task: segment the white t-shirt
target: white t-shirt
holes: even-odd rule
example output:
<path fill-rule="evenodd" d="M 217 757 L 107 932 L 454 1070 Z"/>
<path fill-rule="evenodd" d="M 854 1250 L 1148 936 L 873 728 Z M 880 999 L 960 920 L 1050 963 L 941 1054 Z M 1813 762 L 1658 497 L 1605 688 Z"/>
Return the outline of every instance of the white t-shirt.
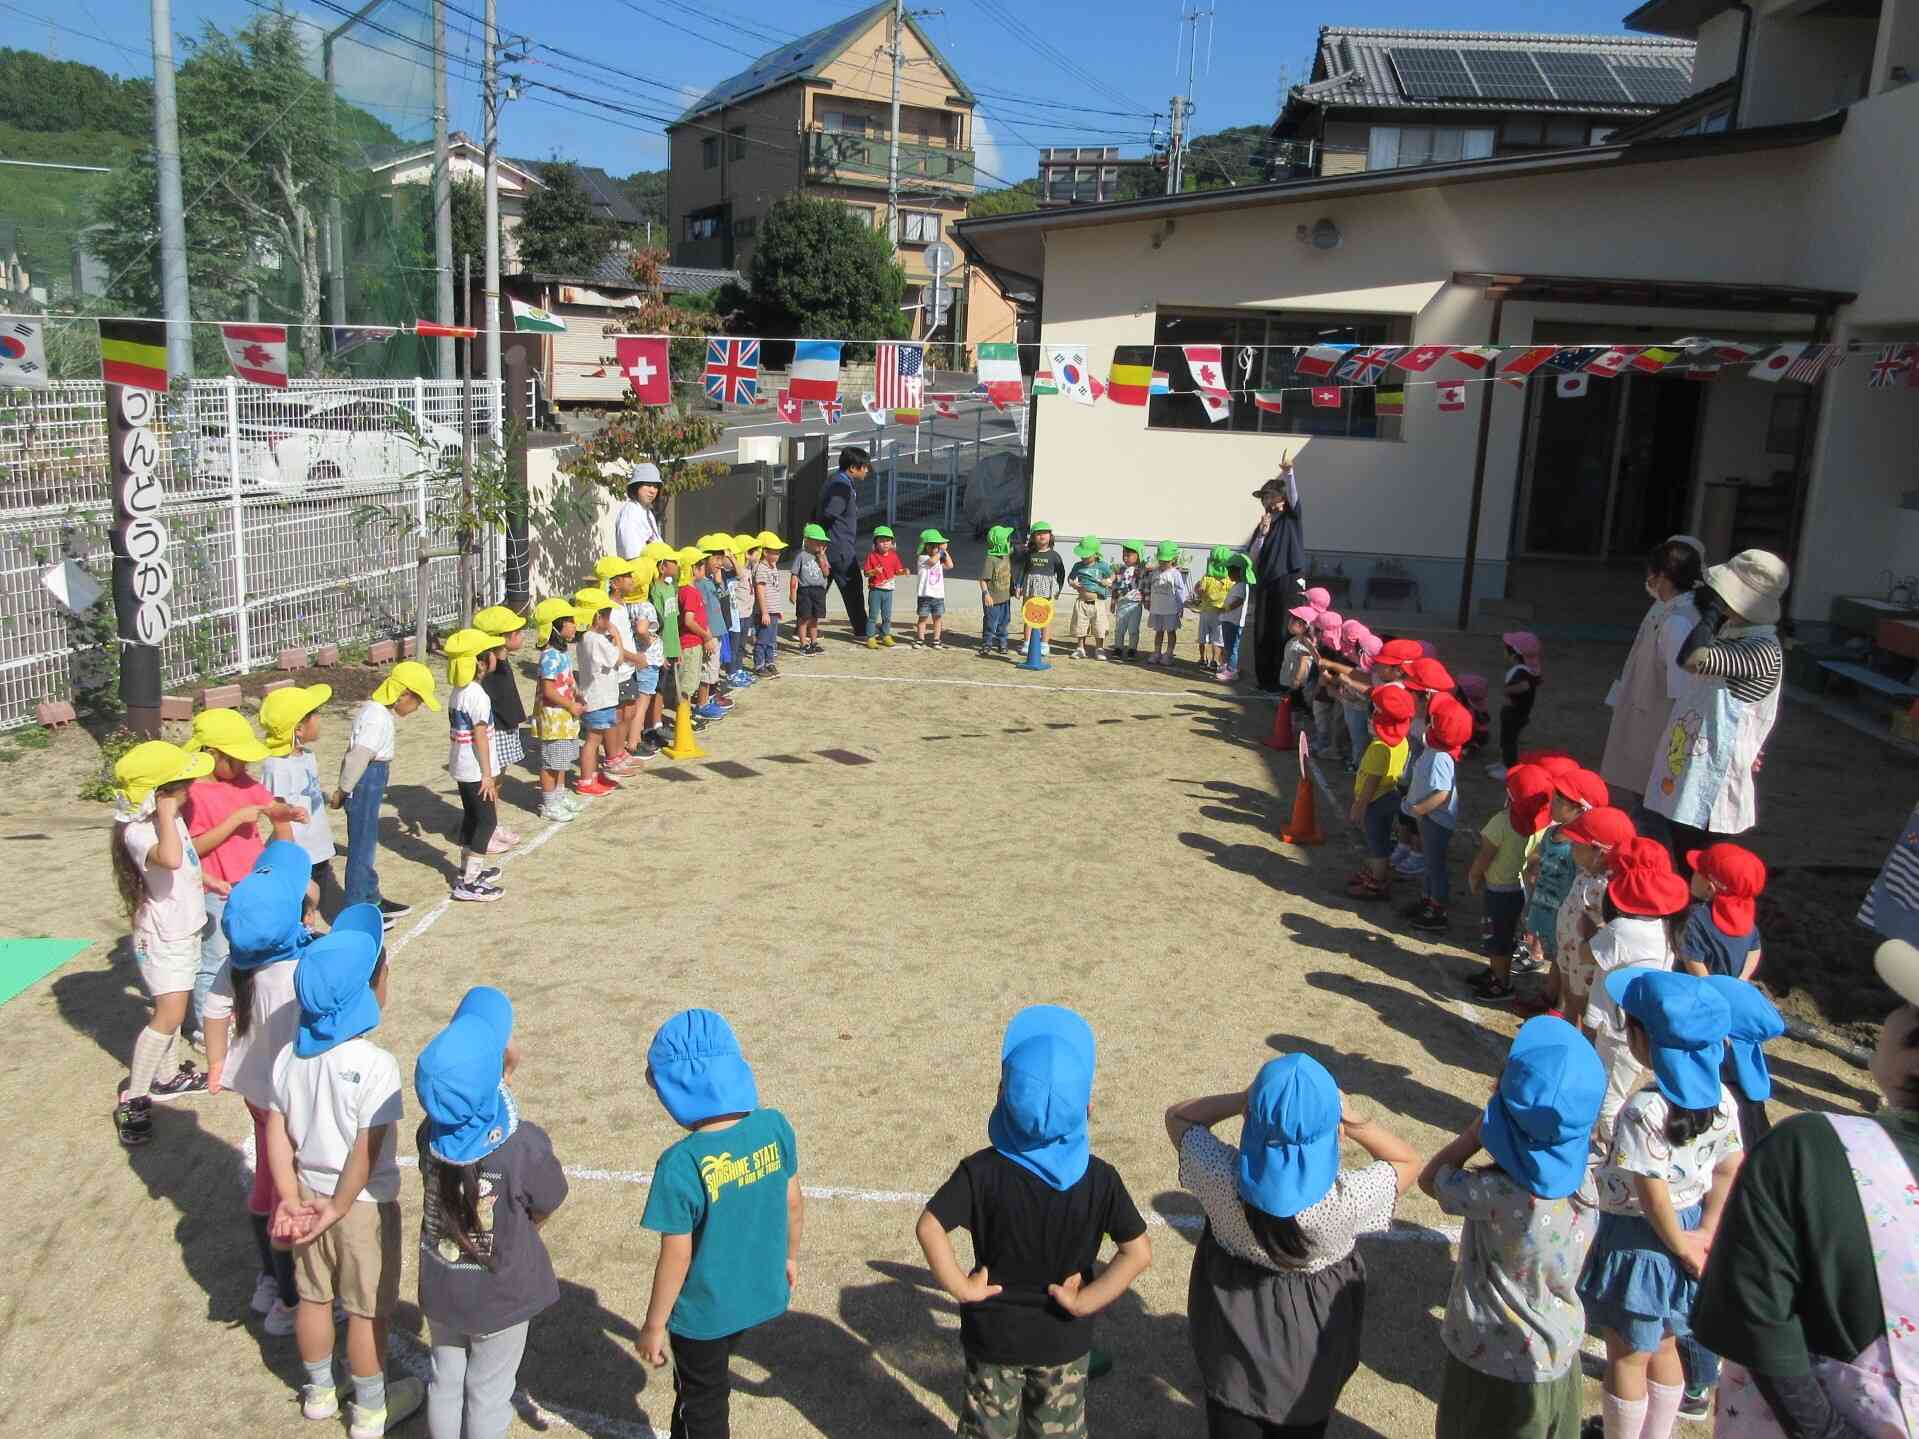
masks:
<path fill-rule="evenodd" d="M 318 1195 L 335 1194 L 343 1166 L 360 1130 L 398 1124 L 404 1113 L 399 1067 L 393 1056 L 362 1036 L 344 1042 L 316 1057 L 300 1058 L 289 1044 L 274 1063 L 270 1107 L 284 1115 L 295 1150 L 295 1165 L 299 1181 Z M 386 1202 L 398 1199 L 400 1182 L 396 1131 L 382 1146 L 357 1202 Z"/>
<path fill-rule="evenodd" d="M 136 947 L 164 948 L 198 942 L 207 917 L 201 863 L 184 820 L 176 814 L 175 821 L 183 851 L 180 867 L 171 870 L 148 862 L 158 840 L 155 816 L 123 825 L 121 838 L 143 878 L 145 895 L 135 915 L 133 927 Z"/>
<path fill-rule="evenodd" d="M 657 668 L 663 665 L 665 659 L 663 643 L 660 634 L 660 623 L 656 608 L 647 600 L 638 600 L 629 605 L 629 611 L 638 615 L 640 621 L 647 629 L 648 637 L 644 654 L 645 664 L 649 667 Z"/>
<path fill-rule="evenodd" d="M 919 560 L 918 581 L 918 593 L 919 597 L 945 599 L 945 571 L 941 560 L 923 555 Z"/>
<path fill-rule="evenodd" d="M 276 800 L 305 808 L 310 816 L 307 821 L 293 823 L 294 838 L 314 863 L 322 863 L 333 859 L 336 850 L 324 793 L 320 786 L 316 756 L 311 751 L 297 748 L 288 756 L 270 756 L 261 763 L 261 781 Z"/>
<path fill-rule="evenodd" d="M 298 959 L 287 959 L 253 970 L 249 1026 L 245 1035 L 233 1035 L 221 1077 L 222 1086 L 238 1093 L 249 1102 L 263 1109 L 273 1106 L 273 1075 L 278 1057 L 290 1047 L 298 1027 L 299 1008 L 293 984 Z M 231 1018 L 234 1004 L 231 963 L 222 964 L 205 1004 L 205 1019 Z M 265 1156 L 256 1156 L 256 1163 L 266 1163 Z"/>
<path fill-rule="evenodd" d="M 348 748 L 362 747 L 370 750 L 374 761 L 392 761 L 395 753 L 395 721 L 390 708 L 370 698 L 356 708 L 348 736 Z"/>
<path fill-rule="evenodd" d="M 1599 1206 L 1605 1212 L 1623 1215 L 1641 1215 L 1634 1175 L 1663 1179 L 1667 1183 L 1672 1206 L 1676 1212 L 1700 1203 L 1711 1188 L 1715 1168 L 1722 1159 L 1743 1149 L 1734 1095 L 1723 1085 L 1710 1129 L 1686 1145 L 1673 1146 L 1666 1136 L 1666 1123 L 1672 1107 L 1660 1090 L 1649 1086 L 1627 1100 L 1614 1126 L 1610 1155 L 1597 1174 Z"/>
<path fill-rule="evenodd" d="M 1243 582 L 1234 583 L 1227 596 L 1223 618 L 1227 622 L 1245 627 L 1250 603 L 1250 587 Z"/>
<path fill-rule="evenodd" d="M 1617 1038 L 1625 1037 L 1625 1019 L 1600 979 L 1618 969 L 1633 966 L 1670 971 L 1674 960 L 1663 919 L 1621 915 L 1603 925 L 1588 943 L 1599 971 L 1591 987 L 1584 1022 L 1596 1029 L 1604 1029 Z"/>
<path fill-rule="evenodd" d="M 638 652 L 628 604 L 616 604 L 611 611 L 611 623 L 618 643 L 626 652 Z M 634 674 L 635 666 L 621 658 L 615 665 L 616 683 L 622 683 Z"/>
<path fill-rule="evenodd" d="M 476 727 L 493 725 L 493 704 L 477 679 L 450 693 L 446 703 L 450 735 L 448 774 L 456 781 L 475 783 L 499 773 L 496 753 L 490 740 L 488 747 L 489 765 L 486 774 L 482 774 L 475 734 Z"/>
<path fill-rule="evenodd" d="M 648 543 L 663 538 L 657 520 L 653 512 L 633 499 L 628 499 L 621 504 L 616 513 L 615 528 L 615 547 L 620 558 L 637 559 Z"/>
<path fill-rule="evenodd" d="M 1187 587 L 1184 573 L 1174 566 L 1153 571 L 1149 589 L 1149 614 L 1160 617 L 1177 616 L 1184 607 L 1187 597 Z"/>
<path fill-rule="evenodd" d="M 618 653 L 613 641 L 605 635 L 589 630 L 580 637 L 578 648 L 578 668 L 577 681 L 582 702 L 588 711 L 611 708 L 617 705 L 619 680 L 617 673 Z"/>
<path fill-rule="evenodd" d="M 757 615 L 753 585 L 750 573 L 737 570 L 727 578 L 728 592 L 733 612 L 733 631 L 737 633 L 743 630 L 748 617 Z"/>

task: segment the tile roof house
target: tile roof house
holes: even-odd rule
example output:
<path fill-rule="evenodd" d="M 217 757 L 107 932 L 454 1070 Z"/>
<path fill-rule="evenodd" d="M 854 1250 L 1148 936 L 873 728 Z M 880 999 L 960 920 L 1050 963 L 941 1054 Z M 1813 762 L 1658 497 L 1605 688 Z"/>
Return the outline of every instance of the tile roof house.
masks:
<path fill-rule="evenodd" d="M 1603 142 L 1618 127 L 1644 118 L 1688 97 L 1695 49 L 1689 40 L 1639 35 L 1598 36 L 1323 26 L 1308 82 L 1294 87 L 1272 129 L 1275 178 L 1334 174 L 1574 147 Z"/>

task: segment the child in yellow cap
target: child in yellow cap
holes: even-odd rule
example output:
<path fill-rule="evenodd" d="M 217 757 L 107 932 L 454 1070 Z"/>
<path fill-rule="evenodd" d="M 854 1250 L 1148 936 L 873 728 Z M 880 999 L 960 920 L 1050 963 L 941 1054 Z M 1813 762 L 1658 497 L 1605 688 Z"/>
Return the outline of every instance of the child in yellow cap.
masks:
<path fill-rule="evenodd" d="M 261 725 L 268 754 L 262 763 L 261 782 L 276 800 L 304 811 L 307 818 L 292 822 L 293 837 L 313 864 L 304 919 L 309 928 L 324 930 L 319 916 L 344 908 L 344 894 L 331 866 L 336 847 L 314 751 L 320 728 L 319 712 L 332 698 L 332 687 L 322 684 L 305 687 L 291 686 L 267 694 L 261 704 Z"/>
<path fill-rule="evenodd" d="M 778 564 L 784 541 L 770 529 L 757 535 L 757 560 L 752 569 L 751 584 L 752 594 L 751 611 L 755 616 L 754 667 L 756 678 L 777 677 L 777 648 L 779 627 L 785 608 L 786 590 Z"/>
<path fill-rule="evenodd" d="M 501 639 L 503 645 L 497 663 L 479 678 L 494 711 L 492 740 L 496 773 L 504 773 L 525 758 L 526 750 L 521 732 L 529 717 L 513 667 L 513 657 L 523 646 L 528 622 L 521 613 L 500 604 L 484 608 L 473 617 L 473 628 Z M 520 843 L 521 835 L 502 824 L 496 827 L 489 853 L 504 853 Z"/>
<path fill-rule="evenodd" d="M 455 632 L 445 640 L 449 689 L 447 704 L 450 738 L 447 770 L 459 790 L 462 808 L 460 872 L 452 891 L 453 900 L 465 902 L 492 902 L 504 896 L 497 882 L 499 869 L 486 867 L 486 857 L 497 825 L 498 769 L 492 738 L 495 731 L 491 701 L 479 679 L 498 662 L 503 652 L 502 639 L 472 627 Z"/>
<path fill-rule="evenodd" d="M 269 790 L 253 778 L 246 766 L 267 759 L 268 751 L 244 716 L 229 707 L 203 710 L 195 716 L 186 750 L 211 754 L 213 771 L 190 786 L 184 818 L 201 862 L 207 917 L 202 933 L 199 972 L 193 988 L 193 1027 L 197 1039 L 203 1029 L 206 999 L 229 951 L 221 923 L 230 887 L 248 874 L 266 846 L 258 831 L 262 817 L 279 822 L 304 819 L 306 810 L 277 802 Z"/>
<path fill-rule="evenodd" d="M 423 706 L 437 712 L 440 708 L 433 673 L 417 660 L 403 660 L 393 666 L 386 678 L 354 712 L 333 805 L 346 811 L 348 834 L 345 893 L 347 904 L 376 903 L 387 928 L 411 910 L 411 905 L 383 898 L 376 869 L 379 815 L 395 750 L 395 718 L 408 716 Z"/>
<path fill-rule="evenodd" d="M 572 646 L 578 631 L 578 613 L 572 600 L 553 598 L 542 601 L 534 611 L 536 639 L 542 646 L 533 732 L 539 741 L 542 795 L 541 817 L 553 822 L 567 822 L 576 817 L 584 806 L 567 791 L 565 774 L 577 764 L 581 753 L 581 718 L 586 711 L 576 687 Z"/>

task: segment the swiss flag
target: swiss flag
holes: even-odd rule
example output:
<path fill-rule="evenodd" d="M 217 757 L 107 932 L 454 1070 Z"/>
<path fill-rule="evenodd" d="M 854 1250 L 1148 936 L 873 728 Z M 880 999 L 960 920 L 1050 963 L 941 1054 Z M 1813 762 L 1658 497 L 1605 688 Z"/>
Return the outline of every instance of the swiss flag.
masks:
<path fill-rule="evenodd" d="M 616 358 L 619 370 L 625 375 L 634 394 L 641 404 L 651 406 L 666 406 L 672 403 L 671 385 L 668 369 L 668 341 L 663 337 L 618 336 L 616 340 Z"/>
<path fill-rule="evenodd" d="M 1439 382 L 1435 387 L 1439 411 L 1445 412 L 1459 412 L 1465 410 L 1466 400 L 1466 382 L 1462 381 Z"/>
<path fill-rule="evenodd" d="M 1311 401 L 1314 408 L 1339 408 L 1343 402 L 1343 392 L 1341 386 L 1314 386 L 1311 391 Z"/>
<path fill-rule="evenodd" d="M 1395 360 L 1396 367 L 1409 372 L 1424 372 L 1451 352 L 1454 347 L 1447 345 L 1424 345 L 1410 348 Z"/>
<path fill-rule="evenodd" d="M 802 400 L 793 396 L 788 389 L 780 389 L 777 396 L 777 408 L 781 419 L 790 423 L 802 423 L 804 414 L 804 404 Z"/>

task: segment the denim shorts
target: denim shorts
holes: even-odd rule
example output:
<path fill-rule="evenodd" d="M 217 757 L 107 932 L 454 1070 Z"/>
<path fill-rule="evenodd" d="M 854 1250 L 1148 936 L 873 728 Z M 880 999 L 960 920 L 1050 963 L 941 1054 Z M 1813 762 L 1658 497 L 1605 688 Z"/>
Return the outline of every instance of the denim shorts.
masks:
<path fill-rule="evenodd" d="M 660 667 L 648 665 L 637 669 L 632 679 L 636 698 L 653 695 L 658 691 L 660 679 Z"/>
<path fill-rule="evenodd" d="M 618 717 L 616 708 L 609 707 L 600 709 L 586 711 L 582 718 L 582 724 L 587 731 L 604 732 L 612 729 L 617 722 Z"/>
<path fill-rule="evenodd" d="M 924 596 L 917 598 L 917 606 L 916 613 L 920 617 L 943 618 L 946 603 L 943 598 Z"/>

